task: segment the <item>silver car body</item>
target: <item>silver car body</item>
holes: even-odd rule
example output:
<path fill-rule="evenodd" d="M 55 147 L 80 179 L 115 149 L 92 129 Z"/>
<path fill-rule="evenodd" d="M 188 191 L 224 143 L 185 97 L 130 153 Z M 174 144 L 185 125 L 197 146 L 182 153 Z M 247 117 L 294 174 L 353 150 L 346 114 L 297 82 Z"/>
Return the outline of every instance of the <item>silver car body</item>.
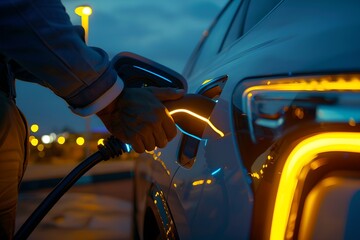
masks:
<path fill-rule="evenodd" d="M 217 102 L 209 119 L 219 129 L 224 133 L 224 137 L 215 134 L 210 127 L 205 129 L 202 140 L 198 141 L 194 146 L 183 140 L 184 134 L 179 130 L 175 139 L 169 143 L 167 147 L 143 155 L 137 160 L 135 174 L 135 187 L 136 221 L 140 238 L 147 238 L 145 227 L 155 225 L 147 222 L 147 211 L 152 212 L 154 219 L 162 223 L 161 230 L 169 233 L 168 238 L 181 239 L 250 239 L 257 235 L 254 231 L 270 231 L 267 227 L 255 229 L 254 214 L 255 194 L 249 170 L 244 164 L 246 160 L 241 152 L 237 136 L 239 132 L 234 121 L 234 102 L 241 82 L 263 79 L 279 79 L 296 77 L 341 74 L 355 74 L 360 71 L 360 1 L 326 0 L 271 0 L 235 0 L 230 2 L 204 35 L 188 64 L 183 74 L 187 78 L 190 93 L 203 93 L 205 88 L 220 87 L 220 93 L 216 98 Z M 179 159 L 185 150 L 190 152 L 190 165 L 181 164 Z M 269 234 L 264 237 L 261 233 L 261 238 L 268 238 Z M 360 130 L 356 125 L 354 132 Z"/>

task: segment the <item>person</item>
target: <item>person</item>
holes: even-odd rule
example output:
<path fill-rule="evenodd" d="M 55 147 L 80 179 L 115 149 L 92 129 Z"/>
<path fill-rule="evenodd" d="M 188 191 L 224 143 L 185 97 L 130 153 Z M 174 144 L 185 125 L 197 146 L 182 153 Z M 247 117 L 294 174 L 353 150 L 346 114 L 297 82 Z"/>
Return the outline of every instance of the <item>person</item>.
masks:
<path fill-rule="evenodd" d="M 110 64 L 108 56 L 103 49 L 86 46 L 83 37 L 83 29 L 72 25 L 61 0 L 0 0 L 0 7 L 0 178 L 0 239 L 11 239 L 14 233 L 15 217 L 18 189 L 20 183 L 26 167 L 28 146 L 27 127 L 25 118 L 18 109 L 15 102 L 15 79 L 38 83 L 50 89 L 57 95 L 65 100 L 73 112 L 81 116 L 88 116 L 96 114 L 113 135 L 123 141 L 130 144 L 135 151 L 139 153 L 159 147 L 164 147 L 176 134 L 176 128 L 173 120 L 161 101 L 174 100 L 182 97 L 183 91 L 170 88 L 142 88 L 136 89 L 124 88 L 124 84 Z"/>

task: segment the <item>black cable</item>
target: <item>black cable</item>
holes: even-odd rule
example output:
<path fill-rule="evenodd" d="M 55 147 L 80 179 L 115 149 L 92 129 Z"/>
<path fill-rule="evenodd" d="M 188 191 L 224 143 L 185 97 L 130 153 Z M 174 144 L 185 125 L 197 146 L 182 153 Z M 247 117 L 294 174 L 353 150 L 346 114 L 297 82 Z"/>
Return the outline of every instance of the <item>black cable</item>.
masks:
<path fill-rule="evenodd" d="M 99 145 L 99 150 L 95 153 L 90 156 L 83 161 L 77 166 L 66 176 L 60 181 L 52 191 L 42 202 L 37 208 L 29 217 L 16 233 L 14 237 L 15 240 L 20 240 L 27 239 L 36 227 L 50 210 L 67 191 L 75 184 L 77 180 L 93 167 L 101 161 L 116 157 L 120 155 L 124 152 L 126 152 L 126 145 L 114 137 L 112 136 L 105 140 L 103 145 Z"/>

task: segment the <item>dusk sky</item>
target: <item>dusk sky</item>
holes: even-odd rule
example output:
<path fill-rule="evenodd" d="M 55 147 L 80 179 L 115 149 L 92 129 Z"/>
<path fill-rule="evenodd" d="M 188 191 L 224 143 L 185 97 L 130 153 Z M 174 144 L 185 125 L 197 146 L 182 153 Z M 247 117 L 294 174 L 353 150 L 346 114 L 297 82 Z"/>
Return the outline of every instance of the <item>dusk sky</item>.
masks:
<path fill-rule="evenodd" d="M 187 60 L 198 42 L 202 33 L 211 23 L 214 18 L 228 0 L 183 0 L 179 1 L 171 0 L 93 0 L 84 1 L 76 0 L 62 0 L 73 23 L 80 26 L 80 17 L 73 12 L 76 6 L 84 4 L 90 5 L 93 9 L 93 13 L 90 17 L 89 24 L 89 45 L 103 48 L 111 57 L 120 52 L 127 51 L 133 52 L 156 61 L 181 73 Z M 85 132 L 85 119 L 74 115 L 68 108 L 66 102 L 53 94 L 50 90 L 34 84 L 17 81 L 17 103 L 26 116 L 30 125 L 34 123 L 40 124 L 40 134 L 46 134 L 51 132 L 60 133 L 65 127 L 77 132 Z M 95 117 L 90 117 L 91 129 L 98 131 L 104 128 L 99 120 Z"/>

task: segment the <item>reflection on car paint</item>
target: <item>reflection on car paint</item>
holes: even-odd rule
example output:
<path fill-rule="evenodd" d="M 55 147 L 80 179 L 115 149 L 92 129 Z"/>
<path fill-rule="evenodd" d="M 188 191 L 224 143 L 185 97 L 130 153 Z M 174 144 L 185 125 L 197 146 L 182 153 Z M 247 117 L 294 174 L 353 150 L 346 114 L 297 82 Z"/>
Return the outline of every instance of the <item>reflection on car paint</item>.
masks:
<path fill-rule="evenodd" d="M 161 165 L 164 169 L 168 176 L 169 174 L 169 177 L 171 173 L 170 171 L 166 166 L 166 165 L 162 159 L 160 157 L 162 153 L 157 147 L 155 149 L 151 151 L 147 151 L 147 149 L 145 152 L 150 155 L 153 159 L 154 160 L 160 163 Z"/>
<path fill-rule="evenodd" d="M 221 168 L 219 168 L 217 169 L 210 174 L 213 176 L 217 174 L 221 171 Z"/>
<path fill-rule="evenodd" d="M 196 180 L 192 182 L 192 186 L 196 186 L 201 185 L 206 183 L 207 184 L 211 184 L 212 182 L 212 180 L 210 179 L 205 179 L 207 180 L 201 179 L 200 180 Z"/>

